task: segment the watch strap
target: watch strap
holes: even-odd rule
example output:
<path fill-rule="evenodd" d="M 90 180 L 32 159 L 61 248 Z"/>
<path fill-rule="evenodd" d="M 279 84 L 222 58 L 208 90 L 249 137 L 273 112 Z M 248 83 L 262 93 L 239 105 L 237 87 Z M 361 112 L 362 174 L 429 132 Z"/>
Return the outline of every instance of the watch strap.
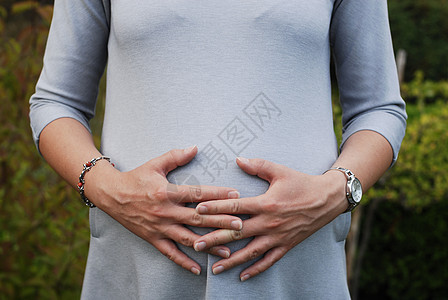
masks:
<path fill-rule="evenodd" d="M 329 169 L 328 169 L 325 173 L 331 170 L 337 170 L 345 174 L 347 178 L 347 180 L 349 180 L 354 177 L 355 177 L 354 173 L 352 172 L 348 169 L 347 169 L 340 167 L 333 167 Z"/>
<path fill-rule="evenodd" d="M 356 178 L 353 172 L 348 169 L 340 167 L 332 167 L 324 172 L 323 174 L 324 174 L 331 170 L 336 170 L 341 172 L 346 176 L 347 180 L 346 191 L 346 197 L 349 205 L 345 212 L 343 213 L 350 212 L 358 205 L 351 197 L 348 190 L 348 186 L 350 182 Z"/>

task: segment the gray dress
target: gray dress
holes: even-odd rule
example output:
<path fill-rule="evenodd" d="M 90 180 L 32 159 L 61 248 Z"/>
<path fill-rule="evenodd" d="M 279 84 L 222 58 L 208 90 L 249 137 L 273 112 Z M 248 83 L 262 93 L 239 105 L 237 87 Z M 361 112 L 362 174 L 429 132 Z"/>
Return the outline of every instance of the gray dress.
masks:
<path fill-rule="evenodd" d="M 400 96 L 388 21 L 386 0 L 245 0 L 198 0 L 56 0 L 53 19 L 44 60 L 44 67 L 31 102 L 31 125 L 37 146 L 40 132 L 49 122 L 62 117 L 74 118 L 86 126 L 94 113 L 99 80 L 107 63 L 107 97 L 101 151 L 112 158 L 119 170 L 128 171 L 169 150 L 197 144 L 200 152 L 191 163 L 170 173 L 169 180 L 174 183 L 228 186 L 237 188 L 243 197 L 258 195 L 267 191 L 268 183 L 239 169 L 235 162 L 237 156 L 263 158 L 309 174 L 322 174 L 338 157 L 338 147 L 333 128 L 331 97 L 330 56 L 334 56 L 343 111 L 343 142 L 357 130 L 371 130 L 382 134 L 391 144 L 396 158 L 406 125 L 405 105 Z M 253 261 L 218 275 L 211 274 L 211 267 L 218 257 L 178 246 L 203 267 L 202 275 L 196 276 L 174 264 L 149 244 L 127 230 L 96 207 L 90 211 L 91 241 L 82 294 L 83 299 L 345 299 L 349 296 L 346 280 L 344 244 L 350 223 L 350 214 L 343 214 L 290 251 L 275 265 L 260 275 L 242 283 L 238 274 Z M 228 245 L 233 251 L 244 246 L 248 239 Z M 191 228 L 202 235 L 212 229 Z"/>

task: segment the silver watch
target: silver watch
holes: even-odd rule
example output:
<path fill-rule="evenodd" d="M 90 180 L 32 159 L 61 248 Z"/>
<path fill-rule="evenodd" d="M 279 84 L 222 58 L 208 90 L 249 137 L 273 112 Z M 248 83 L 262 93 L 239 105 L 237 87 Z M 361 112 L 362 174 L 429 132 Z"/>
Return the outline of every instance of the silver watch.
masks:
<path fill-rule="evenodd" d="M 326 171 L 333 170 L 337 170 L 345 174 L 346 178 L 347 178 L 346 195 L 349 205 L 346 211 L 344 212 L 349 212 L 353 210 L 356 206 L 358 206 L 361 200 L 362 196 L 362 186 L 359 180 L 355 177 L 354 173 L 347 169 L 340 167 L 333 167 Z"/>

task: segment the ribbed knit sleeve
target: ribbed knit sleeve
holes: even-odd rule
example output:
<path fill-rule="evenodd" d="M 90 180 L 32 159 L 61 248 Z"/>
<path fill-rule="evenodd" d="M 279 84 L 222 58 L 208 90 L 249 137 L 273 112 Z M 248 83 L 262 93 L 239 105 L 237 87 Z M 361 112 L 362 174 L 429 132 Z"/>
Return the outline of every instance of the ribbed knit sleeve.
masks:
<path fill-rule="evenodd" d="M 342 0 L 336 1 L 331 26 L 331 42 L 335 64 L 340 96 L 340 100 L 343 112 L 342 120 L 343 124 L 343 138 L 342 145 L 354 133 L 361 130 L 371 130 L 379 133 L 387 139 L 393 148 L 395 163 L 405 131 L 407 116 L 405 110 L 405 102 L 401 98 L 390 32 L 386 0 Z"/>
<path fill-rule="evenodd" d="M 30 100 L 30 114 L 31 126 L 35 143 L 39 148 L 39 136 L 46 125 L 59 118 L 66 117 L 74 118 L 83 124 L 89 130 L 89 121 L 94 115 L 99 82 L 104 70 L 107 59 L 107 43 L 109 34 L 108 15 L 109 8 L 106 2 L 99 0 L 55 0 L 53 17 L 44 57 L 44 66 L 37 84 L 35 93 Z"/>

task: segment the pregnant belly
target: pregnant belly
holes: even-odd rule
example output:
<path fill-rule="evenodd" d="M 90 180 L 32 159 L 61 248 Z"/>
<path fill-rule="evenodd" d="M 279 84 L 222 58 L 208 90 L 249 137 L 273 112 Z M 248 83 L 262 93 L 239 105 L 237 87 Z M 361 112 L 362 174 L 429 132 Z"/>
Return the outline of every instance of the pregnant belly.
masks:
<path fill-rule="evenodd" d="M 236 163 L 234 158 L 228 161 L 227 165 L 224 168 L 224 165 L 212 164 L 205 165 L 204 161 L 200 157 L 199 153 L 191 162 L 186 165 L 177 168 L 170 172 L 167 176 L 168 181 L 174 184 L 183 185 L 217 186 L 224 186 L 234 188 L 238 190 L 242 197 L 250 197 L 259 195 L 265 193 L 269 187 L 269 183 L 266 181 L 256 176 L 250 175 L 241 170 Z"/>
<path fill-rule="evenodd" d="M 240 192 L 241 198 L 257 196 L 266 192 L 269 187 L 269 183 L 259 177 L 250 175 L 241 170 L 233 159 L 227 166 L 228 167 L 217 172 L 217 166 L 204 165 L 203 161 L 195 158 L 188 164 L 178 168 L 170 172 L 167 177 L 169 182 L 179 185 L 221 186 L 231 187 L 236 189 Z M 202 235 L 216 229 L 217 228 L 202 228 L 186 226 L 196 233 Z M 187 207 L 195 207 L 198 203 L 188 203 Z M 250 217 L 246 215 L 237 215 L 244 220 Z"/>

